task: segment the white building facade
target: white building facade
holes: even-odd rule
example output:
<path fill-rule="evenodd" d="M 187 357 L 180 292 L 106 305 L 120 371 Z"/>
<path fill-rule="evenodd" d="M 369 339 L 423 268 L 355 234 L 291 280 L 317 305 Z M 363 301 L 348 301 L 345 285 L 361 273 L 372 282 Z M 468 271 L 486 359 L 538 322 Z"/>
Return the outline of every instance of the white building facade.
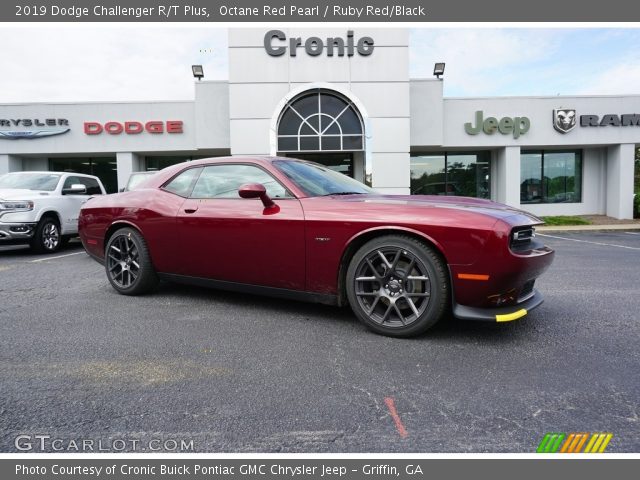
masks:
<path fill-rule="evenodd" d="M 636 145 L 640 143 L 640 96 L 443 98 L 443 79 L 409 79 L 409 32 L 405 29 L 331 28 L 327 29 L 229 29 L 229 81 L 196 82 L 193 102 L 26 104 L 0 105 L 0 173 L 27 170 L 70 170 L 99 175 L 111 193 L 124 186 L 131 172 L 157 169 L 182 161 L 218 155 L 285 155 L 317 161 L 369 184 L 383 193 L 400 194 L 466 195 L 488 198 L 543 215 L 605 214 L 617 218 L 632 218 L 634 159 Z"/>

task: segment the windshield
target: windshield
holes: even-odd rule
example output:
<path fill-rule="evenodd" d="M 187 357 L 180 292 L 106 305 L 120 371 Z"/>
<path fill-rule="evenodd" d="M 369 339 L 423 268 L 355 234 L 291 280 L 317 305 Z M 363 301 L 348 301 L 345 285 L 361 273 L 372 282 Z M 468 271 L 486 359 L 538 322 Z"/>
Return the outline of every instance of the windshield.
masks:
<path fill-rule="evenodd" d="M 360 182 L 341 173 L 333 171 L 318 164 L 300 161 L 288 161 L 278 161 L 272 162 L 276 167 L 302 190 L 306 194 L 311 197 L 341 194 L 363 194 L 374 193 L 374 190 Z"/>
<path fill-rule="evenodd" d="M 44 191 L 54 191 L 60 179 L 60 175 L 56 174 L 15 173 L 13 174 L 7 174 L 0 176 L 0 189 L 22 189 Z"/>

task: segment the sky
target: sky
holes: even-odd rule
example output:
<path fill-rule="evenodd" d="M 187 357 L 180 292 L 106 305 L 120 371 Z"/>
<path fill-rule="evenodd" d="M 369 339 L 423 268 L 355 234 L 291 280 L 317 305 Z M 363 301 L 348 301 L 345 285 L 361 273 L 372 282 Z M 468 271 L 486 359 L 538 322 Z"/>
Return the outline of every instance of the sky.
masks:
<path fill-rule="evenodd" d="M 194 95 L 191 64 L 203 64 L 206 80 L 223 80 L 227 78 L 227 29 L 208 25 L 187 28 L 144 26 L 79 25 L 79 26 L 32 27 L 0 26 L 3 50 L 0 60 L 0 103 L 45 102 L 192 100 Z M 431 78 L 434 62 L 445 61 L 444 94 L 449 97 L 471 96 L 640 94 L 640 29 L 602 28 L 555 29 L 547 28 L 423 28 L 410 30 L 410 78 Z"/>

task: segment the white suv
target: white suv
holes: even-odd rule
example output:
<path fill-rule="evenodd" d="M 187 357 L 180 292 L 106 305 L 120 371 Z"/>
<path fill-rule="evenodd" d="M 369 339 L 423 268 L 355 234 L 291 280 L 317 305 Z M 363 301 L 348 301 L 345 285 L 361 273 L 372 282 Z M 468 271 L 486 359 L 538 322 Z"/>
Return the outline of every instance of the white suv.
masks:
<path fill-rule="evenodd" d="M 55 252 L 67 241 L 78 233 L 78 219 L 81 206 L 92 196 L 106 193 L 103 185 L 97 177 L 83 174 L 62 172 L 14 172 L 0 176 L 0 245 L 15 244 L 29 244 L 33 250 L 39 253 Z"/>

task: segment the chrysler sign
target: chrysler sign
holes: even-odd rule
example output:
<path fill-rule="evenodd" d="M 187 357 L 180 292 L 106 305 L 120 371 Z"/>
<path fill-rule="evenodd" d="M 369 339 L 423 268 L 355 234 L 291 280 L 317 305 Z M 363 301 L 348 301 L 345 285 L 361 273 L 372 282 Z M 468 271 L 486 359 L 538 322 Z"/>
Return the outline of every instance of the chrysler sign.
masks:
<path fill-rule="evenodd" d="M 63 118 L 11 118 L 9 119 L 0 119 L 0 139 L 16 140 L 23 139 L 32 139 L 58 135 L 66 133 L 70 131 L 68 120 Z"/>

